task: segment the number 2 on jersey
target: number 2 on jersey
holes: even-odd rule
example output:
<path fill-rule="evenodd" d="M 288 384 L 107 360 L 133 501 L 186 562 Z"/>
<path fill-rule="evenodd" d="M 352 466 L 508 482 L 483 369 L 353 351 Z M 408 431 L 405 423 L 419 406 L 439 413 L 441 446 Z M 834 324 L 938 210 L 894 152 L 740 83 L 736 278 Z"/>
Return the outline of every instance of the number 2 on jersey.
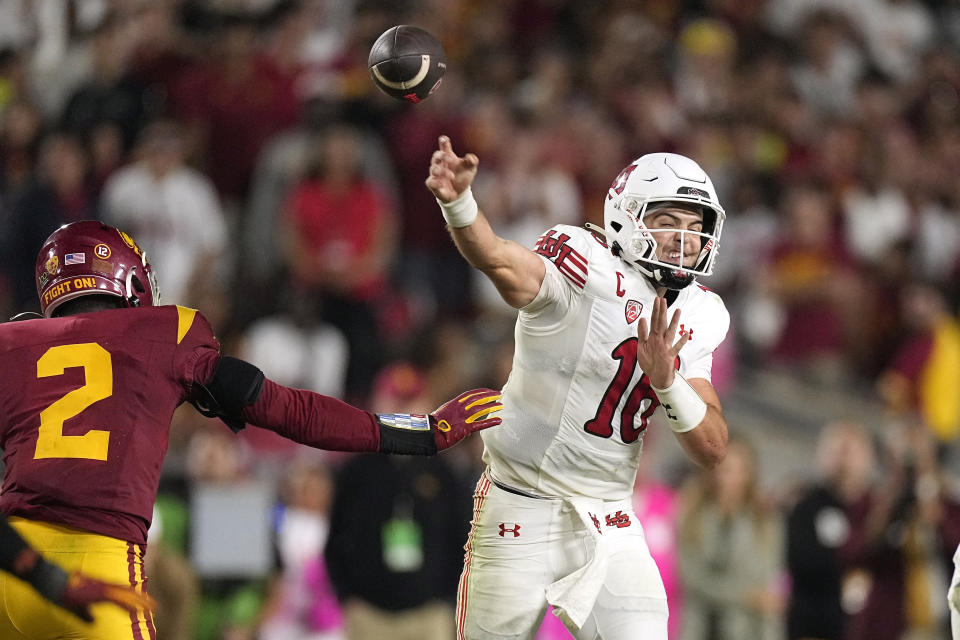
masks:
<path fill-rule="evenodd" d="M 67 393 L 40 413 L 40 425 L 34 459 L 59 458 L 79 458 L 105 461 L 107 457 L 110 432 L 106 430 L 92 429 L 81 435 L 63 435 L 63 426 L 65 421 L 78 415 L 92 404 L 113 394 L 112 362 L 110 353 L 96 342 L 55 346 L 48 349 L 37 362 L 37 377 L 42 378 L 62 375 L 67 368 L 83 367 L 85 376 L 85 385 Z"/>
<path fill-rule="evenodd" d="M 601 401 L 594 418 L 583 424 L 586 432 L 603 438 L 610 438 L 613 433 L 613 418 L 615 411 L 633 376 L 637 363 L 637 354 L 638 338 L 631 337 L 618 344 L 611 353 L 612 357 L 619 362 L 618 368 Z M 660 403 L 650 385 L 648 376 L 644 374 L 629 394 L 620 416 L 620 432 L 622 441 L 626 444 L 633 443 L 646 429 L 648 419 Z M 633 424 L 636 416 L 643 406 L 643 410 L 640 416 L 640 427 L 634 428 Z"/>

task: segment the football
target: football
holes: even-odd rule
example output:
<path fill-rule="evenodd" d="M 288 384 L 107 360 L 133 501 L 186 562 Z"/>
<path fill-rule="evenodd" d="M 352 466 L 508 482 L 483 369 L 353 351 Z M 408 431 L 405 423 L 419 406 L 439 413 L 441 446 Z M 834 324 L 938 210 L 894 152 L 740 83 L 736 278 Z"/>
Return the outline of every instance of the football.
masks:
<path fill-rule="evenodd" d="M 419 103 L 433 93 L 441 81 L 446 69 L 446 61 L 443 49 L 439 41 L 426 30 L 411 25 L 399 25 L 386 30 L 374 43 L 369 54 L 368 63 L 371 79 L 381 90 L 392 97 L 414 103 Z"/>

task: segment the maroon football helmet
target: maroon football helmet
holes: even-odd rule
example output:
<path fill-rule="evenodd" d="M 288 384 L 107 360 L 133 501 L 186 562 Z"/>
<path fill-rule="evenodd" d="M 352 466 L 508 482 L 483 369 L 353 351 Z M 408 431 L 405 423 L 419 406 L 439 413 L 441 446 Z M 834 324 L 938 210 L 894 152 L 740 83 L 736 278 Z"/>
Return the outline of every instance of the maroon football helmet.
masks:
<path fill-rule="evenodd" d="M 145 254 L 131 237 L 118 229 L 95 220 L 85 220 L 61 226 L 48 237 L 39 253 L 35 268 L 36 283 L 43 316 L 51 317 L 58 306 L 67 301 L 86 295 L 108 295 L 120 297 L 126 307 L 153 306 L 159 304 L 159 291 L 154 274 Z"/>

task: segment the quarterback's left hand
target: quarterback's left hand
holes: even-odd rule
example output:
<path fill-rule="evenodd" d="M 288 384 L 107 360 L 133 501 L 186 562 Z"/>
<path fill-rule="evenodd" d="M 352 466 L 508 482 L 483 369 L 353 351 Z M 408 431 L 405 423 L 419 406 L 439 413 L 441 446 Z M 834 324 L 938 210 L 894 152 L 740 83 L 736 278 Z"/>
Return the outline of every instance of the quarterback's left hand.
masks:
<path fill-rule="evenodd" d="M 500 401 L 501 393 L 491 389 L 479 388 L 463 392 L 429 414 L 430 425 L 439 451 L 449 448 L 473 432 L 501 424 L 500 417 L 490 417 L 504 408 Z"/>
<path fill-rule="evenodd" d="M 648 333 L 646 318 L 640 318 L 637 325 L 638 338 L 637 357 L 638 364 L 642 371 L 646 373 L 653 387 L 663 389 L 668 387 L 673 383 L 676 367 L 676 359 L 679 353 L 690 337 L 690 332 L 681 332 L 678 340 L 674 343 L 673 338 L 677 333 L 680 323 L 680 310 L 676 309 L 668 323 L 668 304 L 663 296 L 657 296 L 653 304 Z"/>

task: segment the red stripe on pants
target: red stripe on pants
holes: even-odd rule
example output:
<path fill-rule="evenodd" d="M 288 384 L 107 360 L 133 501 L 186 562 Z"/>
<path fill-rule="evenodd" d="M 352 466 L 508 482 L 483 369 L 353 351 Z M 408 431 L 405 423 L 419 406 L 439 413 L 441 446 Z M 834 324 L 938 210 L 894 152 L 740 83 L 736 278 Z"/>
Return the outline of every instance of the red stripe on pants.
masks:
<path fill-rule="evenodd" d="M 467 600 L 468 582 L 472 557 L 472 546 L 474 534 L 474 529 L 477 525 L 486 496 L 491 484 L 485 473 L 478 482 L 474 498 L 474 515 L 471 530 L 465 548 L 466 552 L 463 571 L 458 589 L 456 618 L 457 634 L 457 640 L 465 640 L 465 624 Z"/>

